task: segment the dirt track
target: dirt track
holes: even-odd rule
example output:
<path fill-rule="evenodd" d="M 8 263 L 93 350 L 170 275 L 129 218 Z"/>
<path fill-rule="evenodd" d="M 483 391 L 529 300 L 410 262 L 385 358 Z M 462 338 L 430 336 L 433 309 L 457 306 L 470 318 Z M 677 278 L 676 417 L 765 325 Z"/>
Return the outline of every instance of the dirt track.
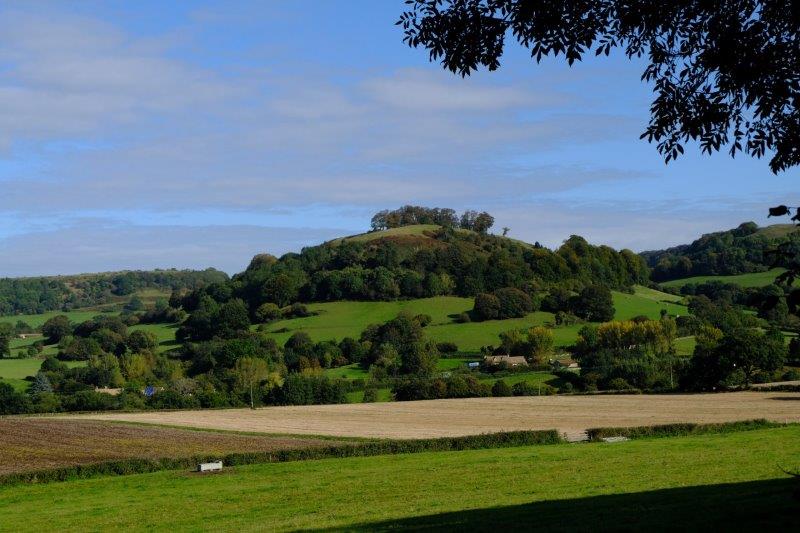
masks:
<path fill-rule="evenodd" d="M 562 432 L 573 433 L 594 427 L 651 425 L 679 422 L 721 422 L 761 418 L 782 422 L 800 422 L 800 393 L 737 392 L 724 394 L 684 395 L 549 396 L 543 397 L 482 398 L 432 401 L 285 407 L 272 407 L 255 410 L 243 409 L 141 413 L 110 413 L 91 415 L 75 415 L 81 418 L 130 421 L 159 424 L 271 433 L 372 437 L 417 438 L 466 435 L 511 430 L 557 429 Z"/>

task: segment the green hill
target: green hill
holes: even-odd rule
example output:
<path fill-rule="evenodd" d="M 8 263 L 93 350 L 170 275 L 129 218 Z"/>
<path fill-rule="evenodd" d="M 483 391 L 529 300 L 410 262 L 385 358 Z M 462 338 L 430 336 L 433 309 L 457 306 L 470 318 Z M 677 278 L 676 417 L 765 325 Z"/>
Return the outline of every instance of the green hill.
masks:
<path fill-rule="evenodd" d="M 380 302 L 345 301 L 308 304 L 309 310 L 319 314 L 312 316 L 278 321 L 269 324 L 266 331 L 282 345 L 293 333 L 301 331 L 308 333 L 314 341 L 339 340 L 345 337 L 357 338 L 368 325 L 388 321 L 402 311 L 418 314 L 423 313 L 431 316 L 432 321 L 425 329 L 427 335 L 438 342 L 454 342 L 462 352 L 478 352 L 482 346 L 498 344 L 498 337 L 501 332 L 547 324 L 552 326 L 557 346 L 571 345 L 577 338 L 577 334 L 582 325 L 556 326 L 553 313 L 538 311 L 521 318 L 480 322 L 458 323 L 454 319 L 458 314 L 471 310 L 474 301 L 470 298 L 442 296 L 404 301 Z M 686 307 L 676 303 L 681 297 L 637 286 L 634 295 L 613 291 L 616 319 L 628 319 L 641 315 L 654 319 L 659 317 L 661 309 L 666 309 L 671 315 L 684 315 L 688 313 Z"/>
<path fill-rule="evenodd" d="M 696 276 L 672 280 L 660 283 L 662 287 L 671 288 L 678 288 L 691 283 L 696 283 L 696 284 L 713 281 L 735 284 L 744 287 L 762 287 L 774 283 L 777 276 L 786 270 L 782 268 L 775 268 L 767 271 L 727 276 Z"/>
<path fill-rule="evenodd" d="M 652 269 L 652 280 L 659 282 L 702 276 L 727 276 L 752 273 L 762 273 L 776 266 L 788 266 L 783 258 L 773 256 L 768 253 L 781 245 L 796 253 L 800 252 L 800 232 L 796 226 L 789 224 L 778 224 L 760 228 L 754 222 L 746 222 L 733 229 L 704 235 L 690 244 L 682 245 L 662 250 L 641 252 L 641 255 Z"/>

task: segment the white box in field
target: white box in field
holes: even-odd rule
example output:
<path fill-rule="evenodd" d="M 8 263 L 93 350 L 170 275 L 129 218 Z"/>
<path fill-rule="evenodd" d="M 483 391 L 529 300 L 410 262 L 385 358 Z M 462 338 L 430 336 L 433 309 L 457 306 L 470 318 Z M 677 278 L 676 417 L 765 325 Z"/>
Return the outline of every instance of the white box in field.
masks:
<path fill-rule="evenodd" d="M 197 472 L 208 472 L 221 471 L 223 467 L 222 460 L 217 462 L 201 463 L 197 466 Z"/>

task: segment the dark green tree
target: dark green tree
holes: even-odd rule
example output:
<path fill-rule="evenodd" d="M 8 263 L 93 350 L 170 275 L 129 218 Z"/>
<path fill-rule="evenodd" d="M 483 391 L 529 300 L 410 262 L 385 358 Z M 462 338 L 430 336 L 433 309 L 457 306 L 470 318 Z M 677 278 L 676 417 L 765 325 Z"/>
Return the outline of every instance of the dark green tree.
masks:
<path fill-rule="evenodd" d="M 42 327 L 42 333 L 47 339 L 49 344 L 54 344 L 59 342 L 63 338 L 72 334 L 72 327 L 69 318 L 64 315 L 58 315 L 47 320 Z"/>

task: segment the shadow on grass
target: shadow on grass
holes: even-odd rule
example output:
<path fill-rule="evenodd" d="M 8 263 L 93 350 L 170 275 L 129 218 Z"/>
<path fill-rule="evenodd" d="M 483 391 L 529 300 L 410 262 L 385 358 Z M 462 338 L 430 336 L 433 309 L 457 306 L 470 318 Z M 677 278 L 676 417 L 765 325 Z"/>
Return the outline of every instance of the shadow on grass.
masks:
<path fill-rule="evenodd" d="M 510 506 L 503 506 L 352 525 L 340 529 L 332 528 L 324 531 L 434 530 L 485 531 L 529 530 L 546 531 L 651 531 L 655 530 L 706 531 L 736 531 L 753 529 L 795 531 L 800 523 L 800 502 L 794 495 L 799 486 L 797 480 L 788 478 L 761 481 L 657 490 L 647 492 L 539 502 Z"/>

